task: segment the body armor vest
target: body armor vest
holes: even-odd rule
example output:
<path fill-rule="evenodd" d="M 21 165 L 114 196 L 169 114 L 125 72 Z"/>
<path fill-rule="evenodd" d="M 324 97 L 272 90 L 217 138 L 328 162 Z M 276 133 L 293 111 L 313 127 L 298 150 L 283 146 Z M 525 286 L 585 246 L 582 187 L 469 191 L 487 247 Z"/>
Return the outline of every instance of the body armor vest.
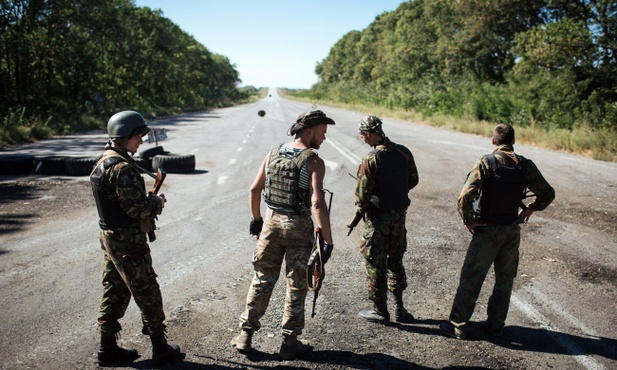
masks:
<path fill-rule="evenodd" d="M 490 166 L 490 175 L 486 182 L 483 184 L 480 205 L 481 220 L 488 223 L 504 225 L 512 224 L 517 220 L 519 206 L 523 198 L 526 187 L 525 175 L 527 167 L 527 160 L 517 155 L 518 163 L 508 156 L 504 155 L 510 165 L 503 165 L 498 163 L 495 157 L 497 154 L 493 153 L 486 156 Z"/>
<path fill-rule="evenodd" d="M 137 225 L 137 220 L 128 216 L 118 202 L 111 202 L 105 188 L 105 184 L 107 180 L 107 169 L 118 163 L 128 161 L 119 155 L 111 155 L 99 161 L 93 170 L 90 176 L 90 180 L 99 216 L 99 224 L 102 229 L 116 229 L 122 227 L 132 227 Z"/>
<path fill-rule="evenodd" d="M 371 152 L 375 155 L 378 165 L 379 171 L 376 186 L 373 192 L 378 198 L 378 210 L 406 209 L 410 203 L 408 196 L 409 188 L 409 171 L 408 163 L 409 157 L 403 149 L 394 143 L 395 147 L 385 147 L 390 150 L 375 149 Z"/>
<path fill-rule="evenodd" d="M 296 152 L 289 152 L 281 150 L 282 144 L 271 151 L 266 173 L 266 180 L 264 192 L 264 197 L 267 204 L 287 210 L 299 210 L 303 208 L 310 209 L 311 203 L 309 188 L 304 189 L 299 186 L 299 179 L 302 166 L 308 158 L 317 155 L 313 150 L 307 149 Z"/>

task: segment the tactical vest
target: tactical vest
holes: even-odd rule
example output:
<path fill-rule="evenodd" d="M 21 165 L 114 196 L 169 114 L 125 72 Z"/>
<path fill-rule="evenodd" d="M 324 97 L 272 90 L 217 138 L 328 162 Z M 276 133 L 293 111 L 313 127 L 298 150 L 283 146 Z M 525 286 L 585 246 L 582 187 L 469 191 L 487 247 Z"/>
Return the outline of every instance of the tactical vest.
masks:
<path fill-rule="evenodd" d="M 281 150 L 283 143 L 271 151 L 266 173 L 266 180 L 264 192 L 264 198 L 267 203 L 275 207 L 290 210 L 310 209 L 311 203 L 309 188 L 304 189 L 299 187 L 299 179 L 302 166 L 308 158 L 318 155 L 314 151 L 307 149 L 297 152 L 288 152 Z"/>
<path fill-rule="evenodd" d="M 486 182 L 483 184 L 480 202 L 480 219 L 485 222 L 494 224 L 507 225 L 514 223 L 517 219 L 519 206 L 523 198 L 526 187 L 525 177 L 528 161 L 523 157 L 517 156 L 518 163 L 508 156 L 504 154 L 503 156 L 509 164 L 505 165 L 499 164 L 496 159 L 496 152 L 485 156 L 490 165 L 490 175 Z"/>
<path fill-rule="evenodd" d="M 138 221 L 128 216 L 124 210 L 120 206 L 119 202 L 111 202 L 105 189 L 105 183 L 107 179 L 107 175 L 106 171 L 114 165 L 121 162 L 127 162 L 127 159 L 117 155 L 113 155 L 100 159 L 90 175 L 90 180 L 99 216 L 99 224 L 102 229 L 116 229 L 122 227 L 133 227 L 138 225 Z"/>
<path fill-rule="evenodd" d="M 378 196 L 378 206 L 379 210 L 406 209 L 410 203 L 408 196 L 409 189 L 408 185 L 409 177 L 409 165 L 408 167 L 409 156 L 403 148 L 396 143 L 392 148 L 385 147 L 391 150 L 375 149 L 371 152 L 375 155 L 379 170 L 376 186 L 372 195 Z"/>

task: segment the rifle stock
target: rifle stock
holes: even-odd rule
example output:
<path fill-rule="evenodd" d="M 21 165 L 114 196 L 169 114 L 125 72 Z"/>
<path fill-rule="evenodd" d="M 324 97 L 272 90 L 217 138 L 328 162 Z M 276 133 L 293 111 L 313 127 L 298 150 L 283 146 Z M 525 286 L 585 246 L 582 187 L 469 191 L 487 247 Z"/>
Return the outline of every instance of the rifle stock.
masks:
<path fill-rule="evenodd" d="M 157 172 L 154 184 L 152 189 L 149 194 L 157 195 L 165 179 L 167 174 L 164 170 L 159 168 Z M 152 242 L 156 240 L 156 235 L 155 231 L 156 227 L 154 220 L 152 220 L 151 227 L 147 234 L 149 242 Z"/>
<path fill-rule="evenodd" d="M 312 305 L 311 318 L 315 316 L 315 308 L 316 304 L 325 274 L 324 264 L 322 263 L 321 254 L 324 248 L 324 241 L 321 233 L 321 229 L 317 227 L 315 234 L 315 241 L 312 253 L 307 264 L 308 268 L 307 274 L 308 286 L 309 291 L 313 291 L 314 293 Z"/>

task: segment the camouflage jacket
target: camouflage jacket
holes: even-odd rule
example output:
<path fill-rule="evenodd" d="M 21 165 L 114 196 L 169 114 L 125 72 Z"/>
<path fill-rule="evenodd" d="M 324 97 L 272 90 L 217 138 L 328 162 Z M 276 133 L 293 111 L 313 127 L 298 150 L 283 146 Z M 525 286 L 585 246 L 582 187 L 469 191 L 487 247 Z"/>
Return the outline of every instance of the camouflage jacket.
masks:
<path fill-rule="evenodd" d="M 398 145 L 386 138 L 384 138 L 375 149 L 363 157 L 359 166 L 357 174 L 357 184 L 355 193 L 356 205 L 363 213 L 373 207 L 377 206 L 375 198 L 376 192 L 376 188 L 379 177 L 380 169 L 380 164 L 377 158 L 378 151 L 399 151 L 407 160 L 407 170 L 408 178 L 407 183 L 408 191 L 414 188 L 419 183 L 419 177 L 417 168 L 412 153 L 404 146 Z M 407 208 L 409 204 L 401 204 L 401 208 Z"/>
<path fill-rule="evenodd" d="M 481 195 L 483 184 L 490 176 L 490 165 L 487 159 L 483 155 L 476 163 L 467 176 L 466 181 L 458 199 L 458 211 L 464 223 L 468 224 L 474 221 L 478 221 L 479 215 L 473 203 L 477 203 Z M 525 175 L 526 186 L 537 198 L 527 206 L 534 210 L 543 210 L 555 199 L 555 191 L 551 186 L 544 178 L 534 163 L 527 158 L 527 169 Z M 500 151 L 512 158 L 515 154 L 512 146 L 502 145 L 493 152 Z M 506 159 L 498 155 L 495 160 L 500 164 L 506 165 Z"/>
<path fill-rule="evenodd" d="M 107 198 L 114 203 L 118 203 L 123 211 L 131 218 L 135 219 L 136 223 L 142 223 L 154 220 L 158 214 L 162 212 L 163 205 L 160 199 L 157 197 L 148 196 L 143 178 L 136 168 L 130 163 L 126 161 L 122 161 L 105 170 L 106 178 L 102 185 Z M 107 150 L 101 158 L 118 155 L 114 150 Z"/>

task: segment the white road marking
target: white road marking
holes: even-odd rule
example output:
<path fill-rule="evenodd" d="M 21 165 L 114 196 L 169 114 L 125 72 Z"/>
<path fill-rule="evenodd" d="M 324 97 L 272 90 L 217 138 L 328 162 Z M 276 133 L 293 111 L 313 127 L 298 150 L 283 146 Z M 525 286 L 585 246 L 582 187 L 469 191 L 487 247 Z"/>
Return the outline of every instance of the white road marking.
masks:
<path fill-rule="evenodd" d="M 237 149 L 238 153 L 239 152 L 243 150 L 243 149 L 244 148 L 240 147 L 238 148 Z"/>
<path fill-rule="evenodd" d="M 330 170 L 333 171 L 337 168 L 339 164 L 335 162 L 327 160 L 328 159 L 322 158 L 326 167 Z"/>
<path fill-rule="evenodd" d="M 557 327 L 551 326 L 548 319 L 532 306 L 528 303 L 514 294 L 512 294 L 511 301 L 518 309 L 535 322 L 539 324 L 542 329 L 545 329 L 555 342 L 574 358 L 576 361 L 587 369 L 599 370 L 604 369 L 603 365 L 599 363 L 591 357 L 587 355 L 581 355 L 585 352 L 580 347 L 566 336 L 560 333 Z M 558 306 L 554 303 L 551 303 L 552 306 Z"/>
<path fill-rule="evenodd" d="M 236 163 L 237 161 L 238 160 L 234 158 L 229 160 L 229 164 L 233 164 L 232 165 Z"/>
<path fill-rule="evenodd" d="M 329 138 L 324 142 L 329 143 L 327 142 L 331 143 L 333 148 L 346 158 L 354 165 L 358 165 L 360 162 L 361 158 L 357 156 L 342 145 L 337 141 L 335 139 Z"/>
<path fill-rule="evenodd" d="M 225 183 L 228 177 L 229 176 L 219 176 L 217 179 L 217 185 L 220 185 Z"/>

